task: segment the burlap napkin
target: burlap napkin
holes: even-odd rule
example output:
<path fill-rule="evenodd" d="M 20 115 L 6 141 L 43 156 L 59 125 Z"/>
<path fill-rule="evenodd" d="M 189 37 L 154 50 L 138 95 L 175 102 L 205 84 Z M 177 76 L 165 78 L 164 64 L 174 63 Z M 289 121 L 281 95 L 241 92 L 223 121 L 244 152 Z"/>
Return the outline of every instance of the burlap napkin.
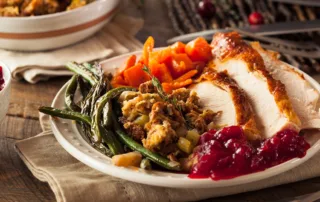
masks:
<path fill-rule="evenodd" d="M 143 26 L 143 20 L 138 18 L 134 18 L 123 14 L 119 14 L 100 31 L 92 37 L 85 40 L 74 45 L 59 49 L 50 51 L 38 52 L 17 52 L 0 49 L 0 60 L 9 66 L 12 72 L 13 78 L 18 79 L 24 78 L 27 81 L 31 83 L 35 83 L 41 80 L 46 80 L 51 77 L 58 76 L 72 75 L 72 73 L 66 70 L 63 66 L 69 61 L 75 61 L 80 63 L 85 62 L 104 59 L 110 56 L 118 55 L 138 50 L 141 50 L 142 44 L 133 37 Z"/>
<path fill-rule="evenodd" d="M 237 186 L 207 189 L 180 189 L 156 187 L 130 182 L 107 175 L 93 169 L 81 163 L 70 155 L 59 145 L 51 131 L 47 115 L 40 115 L 40 122 L 44 132 L 34 137 L 20 141 L 16 143 L 16 149 L 22 159 L 35 177 L 44 182 L 48 182 L 56 197 L 57 201 L 69 202 L 74 201 L 169 201 L 194 201 L 213 197 L 229 195 L 244 192 L 261 189 L 269 187 L 298 181 L 306 179 L 320 176 L 320 152 L 305 163 L 296 168 L 274 177 L 260 181 Z"/>

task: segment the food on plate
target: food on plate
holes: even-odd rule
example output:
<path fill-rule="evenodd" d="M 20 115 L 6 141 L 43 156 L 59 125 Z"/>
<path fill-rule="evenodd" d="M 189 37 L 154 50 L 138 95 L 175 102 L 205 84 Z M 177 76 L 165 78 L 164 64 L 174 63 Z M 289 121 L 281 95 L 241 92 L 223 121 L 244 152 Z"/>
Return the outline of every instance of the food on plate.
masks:
<path fill-rule="evenodd" d="M 310 147 L 300 130 L 310 128 L 319 128 L 319 93 L 298 73 L 276 58 L 275 54 L 262 49 L 258 43 L 247 44 L 238 33 L 217 33 L 210 45 L 202 38 L 198 38 L 186 44 L 179 42 L 161 49 L 154 49 L 154 40 L 151 36 L 145 41 L 141 57 L 134 55 L 129 56 L 122 67 L 113 75 L 108 72 L 103 73 L 99 65 L 68 63 L 67 68 L 76 73 L 68 82 L 65 93 L 66 110 L 41 106 L 40 111 L 55 117 L 75 120 L 81 127 L 83 133 L 93 147 L 111 157 L 114 165 L 126 167 L 140 167 L 140 169 L 163 169 L 175 172 L 188 173 L 190 178 L 210 178 L 214 180 L 228 179 L 264 170 L 294 158 L 303 158 Z M 74 98 L 77 90 L 81 93 L 81 100 L 76 103 Z"/>
<path fill-rule="evenodd" d="M 239 34 L 235 32 L 230 33 L 220 33 L 216 34 L 212 42 L 212 52 L 214 56 L 214 64 L 209 67 L 218 71 L 227 71 L 229 76 L 234 79 L 239 86 L 241 88 L 245 91 L 251 103 L 256 114 L 259 129 L 264 137 L 271 137 L 283 129 L 289 128 L 298 132 L 300 131 L 301 123 L 293 108 L 286 91 L 285 86 L 280 80 L 275 80 L 265 67 L 264 61 L 260 54 L 244 41 L 241 38 Z"/>
<path fill-rule="evenodd" d="M 200 143 L 190 158 L 192 161 L 197 162 L 191 168 L 189 177 L 194 178 L 205 178 L 210 177 L 215 180 L 233 178 L 238 176 L 263 170 L 270 167 L 274 166 L 296 157 L 302 158 L 305 154 L 306 150 L 311 146 L 307 142 L 294 131 L 290 130 L 284 130 L 255 146 L 251 145 L 245 138 L 242 128 L 238 126 L 230 126 L 217 131 L 211 130 L 201 136 Z"/>
<path fill-rule="evenodd" d="M 80 7 L 84 6 L 89 3 L 93 1 L 94 0 L 1 0 L 0 3 L 0 16 L 14 17 L 15 16 L 30 16 L 50 14 L 59 12 L 67 10 L 71 10 Z"/>
<path fill-rule="evenodd" d="M 124 127 L 128 135 L 148 149 L 148 150 L 157 152 L 165 156 L 170 156 L 170 158 L 175 159 L 178 154 L 180 149 L 188 154 L 193 150 L 194 144 L 189 144 L 190 140 L 186 139 L 188 133 L 195 130 L 198 136 L 206 131 L 214 124 L 213 120 L 217 114 L 209 109 L 205 110 L 200 107 L 199 103 L 199 99 L 196 93 L 185 88 L 181 88 L 164 97 L 160 96 L 155 88 L 151 90 L 153 86 L 152 82 L 148 82 L 145 84 L 141 84 L 138 92 L 123 92 L 120 96 L 120 104 L 122 107 L 122 116 L 120 120 Z M 150 85 L 151 87 L 144 88 L 143 85 Z"/>
<path fill-rule="evenodd" d="M 116 155 L 113 156 L 112 159 L 113 164 L 117 166 L 127 167 L 130 166 L 136 166 L 136 167 L 140 166 L 142 159 L 142 155 L 138 152 L 130 152 L 128 153 Z"/>
<path fill-rule="evenodd" d="M 154 46 L 154 39 L 150 36 L 145 43 L 143 49 L 143 54 L 139 61 L 135 56 L 130 56 L 121 71 L 113 77 L 111 83 L 114 87 L 123 86 L 130 86 L 137 87 L 150 79 L 149 75 L 144 71 L 142 69 L 144 65 L 148 66 L 150 73 L 156 77 L 160 82 L 165 92 L 170 93 L 174 90 L 193 84 L 191 78 L 201 72 L 205 65 L 212 57 L 210 45 L 206 41 L 204 38 L 199 38 L 186 44 L 179 42 L 160 50 L 153 50 Z"/>
<path fill-rule="evenodd" d="M 2 68 L 0 65 L 0 91 L 4 88 L 5 82 Z"/>
<path fill-rule="evenodd" d="M 320 122 L 319 99 L 319 94 L 306 80 L 302 74 L 293 69 L 287 64 L 278 60 L 277 55 L 272 52 L 267 51 L 262 48 L 258 43 L 254 42 L 251 45 L 255 50 L 259 52 L 264 61 L 266 68 L 272 76 L 274 78 L 281 81 L 285 85 L 287 93 L 292 104 L 293 109 L 297 114 L 300 119 L 302 129 L 309 128 L 319 128 Z"/>
<path fill-rule="evenodd" d="M 258 130 L 253 110 L 251 104 L 248 99 L 246 94 L 242 89 L 238 87 L 237 83 L 231 78 L 230 78 L 226 72 L 217 72 L 210 70 L 203 74 L 202 74 L 197 83 L 189 87 L 198 93 L 201 98 L 200 102 L 205 108 L 223 112 L 217 121 L 216 125 L 223 126 L 238 125 L 242 127 L 247 138 L 251 140 L 256 140 L 261 139 L 261 134 Z"/>

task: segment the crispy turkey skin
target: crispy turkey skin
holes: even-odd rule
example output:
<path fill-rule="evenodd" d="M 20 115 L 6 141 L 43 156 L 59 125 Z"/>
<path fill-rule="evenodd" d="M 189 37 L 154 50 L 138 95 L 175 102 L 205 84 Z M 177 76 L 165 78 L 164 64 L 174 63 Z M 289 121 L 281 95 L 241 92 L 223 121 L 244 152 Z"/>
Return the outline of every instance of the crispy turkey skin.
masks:
<path fill-rule="evenodd" d="M 258 128 L 266 139 L 271 136 L 284 129 L 291 129 L 296 131 L 300 131 L 301 123 L 292 106 L 288 96 L 284 85 L 281 81 L 274 79 L 265 67 L 264 62 L 260 54 L 244 41 L 242 39 L 238 33 L 234 32 L 228 33 L 218 33 L 215 35 L 211 44 L 212 48 L 212 53 L 214 58 L 212 68 L 219 72 L 227 71 L 230 77 L 234 79 L 237 83 L 246 93 L 252 106 L 257 118 Z"/>

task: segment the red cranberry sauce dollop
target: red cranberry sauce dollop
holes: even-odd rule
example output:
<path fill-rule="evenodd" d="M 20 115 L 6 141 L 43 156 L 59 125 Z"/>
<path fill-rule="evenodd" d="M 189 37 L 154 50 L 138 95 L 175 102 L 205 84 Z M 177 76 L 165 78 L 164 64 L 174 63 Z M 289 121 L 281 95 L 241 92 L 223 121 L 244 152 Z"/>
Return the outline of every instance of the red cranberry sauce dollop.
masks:
<path fill-rule="evenodd" d="M 5 82 L 3 76 L 3 71 L 1 65 L 0 68 L 0 91 L 4 88 Z"/>
<path fill-rule="evenodd" d="M 211 177 L 213 180 L 228 179 L 255 172 L 264 170 L 268 168 L 282 163 L 296 157 L 301 157 L 305 156 L 306 152 L 310 147 L 303 137 L 299 136 L 297 132 L 290 130 L 283 130 L 272 137 L 261 142 L 254 146 L 248 142 L 245 138 L 242 128 L 238 126 L 233 126 L 229 127 L 226 127 L 218 131 L 211 130 L 201 135 L 199 146 L 195 149 L 194 154 L 197 159 L 196 163 L 193 166 L 189 175 L 190 178 L 206 178 Z"/>

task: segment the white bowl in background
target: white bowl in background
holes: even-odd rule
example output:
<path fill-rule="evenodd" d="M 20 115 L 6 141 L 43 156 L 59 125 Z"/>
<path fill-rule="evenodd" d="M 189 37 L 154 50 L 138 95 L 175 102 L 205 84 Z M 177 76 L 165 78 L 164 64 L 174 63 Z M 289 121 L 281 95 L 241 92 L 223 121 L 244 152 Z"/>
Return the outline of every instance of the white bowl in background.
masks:
<path fill-rule="evenodd" d="M 8 110 L 10 99 L 10 95 L 11 77 L 11 73 L 8 67 L 4 64 L 0 62 L 0 66 L 2 67 L 3 74 L 5 82 L 4 88 L 1 90 L 0 91 L 0 122 L 2 121 L 6 114 Z"/>
<path fill-rule="evenodd" d="M 70 11 L 66 11 L 57 13 L 39 16 L 19 17 L 0 17 L 0 48 L 4 49 L 26 51 L 36 51 L 53 49 L 58 48 L 72 44 L 82 40 L 92 35 L 104 26 L 114 15 L 118 9 L 118 7 L 120 0 L 97 0 L 85 6 Z"/>

